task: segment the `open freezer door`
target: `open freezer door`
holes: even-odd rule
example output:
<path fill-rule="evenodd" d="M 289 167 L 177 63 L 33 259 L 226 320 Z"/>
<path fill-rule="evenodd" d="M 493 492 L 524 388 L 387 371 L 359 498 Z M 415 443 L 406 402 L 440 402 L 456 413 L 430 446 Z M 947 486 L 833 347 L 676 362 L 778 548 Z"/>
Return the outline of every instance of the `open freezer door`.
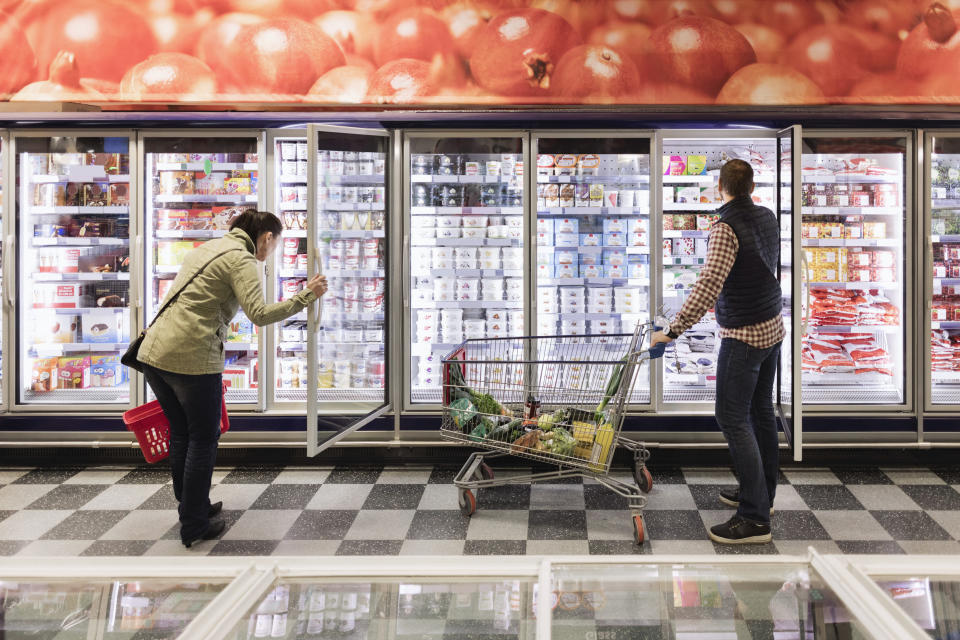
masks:
<path fill-rule="evenodd" d="M 308 128 L 306 249 L 308 266 L 304 273 L 290 272 L 292 282 L 280 285 L 292 295 L 311 277 L 319 272 L 327 276 L 329 288 L 321 300 L 308 308 L 306 316 L 307 348 L 307 455 L 314 456 L 391 411 L 388 372 L 392 323 L 387 322 L 389 293 L 387 272 L 389 228 L 390 135 L 386 130 L 312 125 Z M 295 374 L 299 362 L 278 362 L 280 382 Z"/>
<path fill-rule="evenodd" d="M 781 242 L 779 274 L 783 298 L 783 314 L 786 332 L 782 345 L 775 393 L 778 421 L 796 462 L 802 458 L 801 345 L 802 327 L 805 307 L 801 296 L 805 262 L 801 248 L 800 235 L 801 208 L 800 195 L 801 173 L 800 155 L 802 128 L 798 125 L 777 132 L 777 169 L 776 190 L 777 214 L 780 225 Z"/>

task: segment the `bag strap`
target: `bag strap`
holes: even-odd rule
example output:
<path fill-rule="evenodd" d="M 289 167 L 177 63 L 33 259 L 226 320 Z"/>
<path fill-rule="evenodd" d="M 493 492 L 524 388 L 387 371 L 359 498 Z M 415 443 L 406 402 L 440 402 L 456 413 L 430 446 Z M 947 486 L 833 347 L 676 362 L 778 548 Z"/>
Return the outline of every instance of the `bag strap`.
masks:
<path fill-rule="evenodd" d="M 224 255 L 233 251 L 238 251 L 243 250 L 240 248 L 232 248 L 218 254 L 213 257 L 204 264 L 200 269 L 196 271 L 182 287 L 171 296 L 167 300 L 161 307 L 156 314 L 153 319 L 147 327 L 148 330 L 157 320 L 165 309 L 170 306 L 189 285 L 211 264 L 216 260 Z"/>

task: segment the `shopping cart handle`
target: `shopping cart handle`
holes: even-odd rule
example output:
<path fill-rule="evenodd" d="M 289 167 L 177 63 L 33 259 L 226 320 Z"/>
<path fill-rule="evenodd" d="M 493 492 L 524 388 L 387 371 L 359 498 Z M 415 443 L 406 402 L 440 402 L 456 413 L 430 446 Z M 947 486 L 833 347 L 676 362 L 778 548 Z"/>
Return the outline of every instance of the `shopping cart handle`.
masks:
<path fill-rule="evenodd" d="M 648 349 L 650 359 L 657 359 L 661 358 L 664 354 L 666 347 L 666 343 L 660 343 L 656 345 L 651 347 Z"/>

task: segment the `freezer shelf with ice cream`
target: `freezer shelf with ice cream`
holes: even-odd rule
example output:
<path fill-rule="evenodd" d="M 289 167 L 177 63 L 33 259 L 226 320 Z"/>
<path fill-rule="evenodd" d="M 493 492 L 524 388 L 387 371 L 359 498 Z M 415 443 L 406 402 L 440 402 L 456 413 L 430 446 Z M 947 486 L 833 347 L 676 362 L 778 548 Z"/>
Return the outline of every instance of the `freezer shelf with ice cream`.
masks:
<path fill-rule="evenodd" d="M 440 403 L 440 363 L 444 355 L 463 340 L 524 335 L 523 183 L 524 173 L 520 139 L 482 139 L 478 140 L 411 138 L 410 253 L 411 400 L 416 403 Z M 444 141 L 451 148 L 451 153 L 432 153 Z M 487 153 L 487 148 L 510 150 L 514 153 Z"/>
<path fill-rule="evenodd" d="M 537 138 L 536 335 L 600 335 L 632 332 L 637 323 L 646 321 L 650 314 L 650 244 L 649 240 L 650 172 L 649 138 L 603 139 L 542 138 Z M 649 368 L 640 370 L 631 401 L 640 404 L 650 401 Z"/>
<path fill-rule="evenodd" d="M 381 402 L 385 387 L 385 342 L 384 335 L 386 268 L 386 153 L 383 140 L 376 137 L 355 142 L 356 149 L 344 149 L 334 137 L 320 137 L 315 159 L 317 168 L 316 219 L 301 225 L 301 218 L 285 214 L 284 223 L 290 230 L 285 232 L 279 277 L 278 297 L 288 299 L 304 287 L 308 271 L 307 256 L 307 236 L 313 228 L 320 270 L 327 276 L 329 289 L 322 301 L 318 346 L 318 397 L 319 401 Z M 305 401 L 308 387 L 307 322 L 304 312 L 283 325 L 279 335 L 276 396 L 279 401 Z M 296 144 L 298 164 L 309 151 L 309 143 L 305 141 Z M 280 158 L 294 150 L 281 141 Z"/>
<path fill-rule="evenodd" d="M 670 320 L 678 313 L 689 296 L 706 260 L 710 232 L 718 217 L 717 210 L 722 204 L 718 183 L 720 168 L 731 159 L 746 160 L 753 167 L 755 188 L 751 196 L 756 203 L 775 211 L 775 176 L 776 148 L 774 139 L 731 139 L 664 140 L 662 167 L 662 244 L 661 251 L 663 316 Z M 714 401 L 715 395 L 717 357 L 720 344 L 714 310 L 710 309 L 700 321 L 669 346 L 663 359 L 664 374 L 663 399 L 665 403 L 706 403 Z"/>
<path fill-rule="evenodd" d="M 954 138 L 937 138 L 931 160 L 931 222 L 932 274 L 930 307 L 931 319 L 930 351 L 931 379 L 931 403 L 935 405 L 960 405 L 960 144 Z"/>
<path fill-rule="evenodd" d="M 17 138 L 17 160 L 20 240 L 18 244 L 19 282 L 19 403 L 27 404 L 117 405 L 131 402 L 128 371 L 118 361 L 130 338 L 130 173 L 129 138 L 58 138 L 26 137 Z"/>
<path fill-rule="evenodd" d="M 173 284 L 186 254 L 207 241 L 224 236 L 235 218 L 246 210 L 256 210 L 258 201 L 258 162 L 257 139 L 241 137 L 205 138 L 158 137 L 145 138 L 147 273 L 147 287 L 145 292 L 146 322 L 151 320 Z M 240 310 L 228 325 L 224 348 L 225 359 L 224 380 L 228 387 L 227 402 L 233 404 L 252 404 L 258 402 L 259 368 L 259 330 Z"/>
<path fill-rule="evenodd" d="M 801 352 L 803 402 L 808 405 L 855 404 L 899 404 L 904 402 L 904 323 L 903 319 L 905 250 L 904 243 L 904 171 L 905 151 L 865 154 L 849 153 L 851 147 L 826 138 L 804 138 L 801 198 L 802 209 L 801 236 L 806 293 L 805 326 Z M 833 149 L 842 149 L 847 153 L 833 153 Z M 888 146 L 896 147 L 896 141 L 889 141 Z"/>

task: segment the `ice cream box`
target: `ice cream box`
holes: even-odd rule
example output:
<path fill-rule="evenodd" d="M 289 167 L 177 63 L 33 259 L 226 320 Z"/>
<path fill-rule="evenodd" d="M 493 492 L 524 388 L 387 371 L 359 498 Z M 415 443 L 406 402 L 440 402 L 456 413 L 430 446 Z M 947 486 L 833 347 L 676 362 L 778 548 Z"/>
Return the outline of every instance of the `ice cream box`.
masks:
<path fill-rule="evenodd" d="M 109 204 L 112 206 L 127 206 L 130 204 L 129 185 L 124 183 L 111 183 L 109 186 Z"/>
<path fill-rule="evenodd" d="M 241 195 L 248 195 L 252 193 L 255 178 L 226 178 L 223 186 L 226 194 Z"/>
<path fill-rule="evenodd" d="M 646 232 L 630 232 L 627 238 L 628 246 L 640 247 L 647 245 L 647 236 Z"/>
<path fill-rule="evenodd" d="M 554 233 L 576 234 L 579 233 L 579 220 L 575 218 L 561 218 L 554 221 Z"/>
<path fill-rule="evenodd" d="M 537 245 L 542 246 L 554 246 L 554 236 L 553 232 L 549 233 L 537 232 Z"/>
<path fill-rule="evenodd" d="M 696 230 L 696 217 L 691 214 L 675 214 L 673 225 L 675 230 L 690 231 Z"/>
<path fill-rule="evenodd" d="M 603 236 L 603 245 L 608 246 L 621 247 L 626 246 L 626 233 L 605 233 Z"/>
<path fill-rule="evenodd" d="M 109 189 L 108 185 L 97 183 L 88 183 L 83 185 L 82 196 L 82 202 L 83 206 L 106 206 L 109 202 Z"/>
<path fill-rule="evenodd" d="M 601 159 L 599 155 L 595 154 L 581 154 L 578 158 L 578 174 L 584 176 L 591 175 L 598 175 L 601 167 Z"/>
<path fill-rule="evenodd" d="M 700 203 L 700 187 L 696 186 L 685 186 L 683 187 L 676 187 L 675 202 L 680 203 Z"/>
<path fill-rule="evenodd" d="M 559 264 L 554 267 L 554 278 L 560 279 L 567 278 L 578 278 L 579 268 L 577 264 Z"/>
<path fill-rule="evenodd" d="M 41 358 L 33 361 L 31 376 L 31 389 L 36 392 L 47 392 L 58 388 L 59 384 L 59 358 Z"/>
<path fill-rule="evenodd" d="M 89 343 L 117 343 L 122 341 L 122 314 L 110 310 L 93 310 L 81 316 L 81 334 L 82 342 Z"/>
<path fill-rule="evenodd" d="M 603 242 L 603 238 L 602 234 L 584 233 L 580 235 L 579 242 L 579 246 L 589 247 L 600 246 Z"/>
<path fill-rule="evenodd" d="M 575 247 L 580 246 L 580 236 L 575 233 L 556 233 L 554 237 L 554 246 L 559 247 Z"/>
<path fill-rule="evenodd" d="M 537 233 L 545 233 L 554 234 L 555 222 L 553 219 L 538 218 L 537 223 Z"/>
<path fill-rule="evenodd" d="M 93 387 L 115 387 L 127 381 L 127 368 L 120 364 L 119 356 L 112 354 L 102 354 L 100 355 L 91 355 L 90 360 L 90 385 Z"/>
<path fill-rule="evenodd" d="M 688 155 L 686 158 L 686 169 L 685 171 L 686 175 L 706 175 L 706 167 L 707 159 L 705 155 Z"/>
<path fill-rule="evenodd" d="M 696 243 L 694 238 L 680 238 L 674 240 L 674 250 L 678 255 L 687 256 L 692 256 L 696 255 Z"/>
<path fill-rule="evenodd" d="M 560 265 L 563 264 L 575 265 L 579 264 L 579 253 L 575 250 L 561 250 L 559 249 L 554 252 L 554 264 Z"/>
<path fill-rule="evenodd" d="M 597 278 L 602 276 L 602 267 L 599 265 L 580 265 L 579 270 L 580 277 L 587 278 Z"/>
<path fill-rule="evenodd" d="M 58 363 L 59 375 L 59 384 L 60 388 L 69 389 L 84 389 L 90 387 L 90 356 L 65 356 L 60 358 Z"/>
<path fill-rule="evenodd" d="M 78 283 L 33 283 L 34 296 L 33 303 L 33 308 L 80 308 L 82 299 L 82 286 Z"/>
<path fill-rule="evenodd" d="M 700 197 L 700 203 L 705 204 L 720 204 L 722 201 L 719 190 L 716 186 L 710 186 L 701 188 Z"/>
<path fill-rule="evenodd" d="M 686 174 L 686 160 L 684 156 L 675 155 L 667 156 L 663 156 L 664 168 L 665 168 L 664 175 L 678 176 Z"/>
<path fill-rule="evenodd" d="M 589 265 L 594 266 L 602 264 L 601 255 L 595 252 L 589 252 L 587 253 L 579 254 L 579 265 Z"/>
<path fill-rule="evenodd" d="M 255 329 L 253 323 L 244 314 L 239 314 L 233 318 L 228 326 L 227 342 L 252 342 L 255 338 Z"/>
<path fill-rule="evenodd" d="M 671 239 L 663 239 L 662 242 L 662 253 L 664 258 L 669 258 L 673 256 L 673 243 Z"/>
<path fill-rule="evenodd" d="M 662 201 L 665 205 L 669 205 L 675 203 L 675 191 L 674 187 L 670 186 L 662 186 Z"/>
<path fill-rule="evenodd" d="M 696 214 L 696 230 L 704 231 L 708 231 L 711 229 L 714 222 L 711 215 L 706 214 Z"/>
<path fill-rule="evenodd" d="M 883 239 L 887 237 L 887 227 L 885 222 L 863 222 L 863 234 L 865 239 Z"/>
<path fill-rule="evenodd" d="M 674 216 L 671 214 L 663 214 L 663 229 L 666 231 L 670 231 L 674 230 L 674 226 L 675 222 Z"/>
<path fill-rule="evenodd" d="M 575 185 L 574 205 L 577 207 L 588 207 L 592 206 L 590 196 L 590 185 L 585 183 Z"/>
<path fill-rule="evenodd" d="M 603 220 L 603 230 L 604 234 L 613 233 L 624 233 L 628 231 L 628 220 L 621 218 L 607 218 Z"/>
<path fill-rule="evenodd" d="M 628 271 L 627 266 L 623 264 L 618 265 L 610 264 L 605 265 L 605 273 L 606 277 L 615 278 L 624 278 L 628 277 Z"/>
<path fill-rule="evenodd" d="M 554 174 L 555 160 L 555 156 L 551 154 L 538 154 L 537 159 L 537 176 L 550 176 Z"/>
<path fill-rule="evenodd" d="M 646 218 L 636 217 L 638 218 L 629 218 L 628 227 L 627 231 L 631 233 L 648 233 L 648 222 Z"/>
<path fill-rule="evenodd" d="M 612 265 L 621 266 L 625 264 L 626 260 L 626 255 L 625 251 L 616 249 L 608 249 L 603 252 L 603 263 L 607 265 Z"/>

